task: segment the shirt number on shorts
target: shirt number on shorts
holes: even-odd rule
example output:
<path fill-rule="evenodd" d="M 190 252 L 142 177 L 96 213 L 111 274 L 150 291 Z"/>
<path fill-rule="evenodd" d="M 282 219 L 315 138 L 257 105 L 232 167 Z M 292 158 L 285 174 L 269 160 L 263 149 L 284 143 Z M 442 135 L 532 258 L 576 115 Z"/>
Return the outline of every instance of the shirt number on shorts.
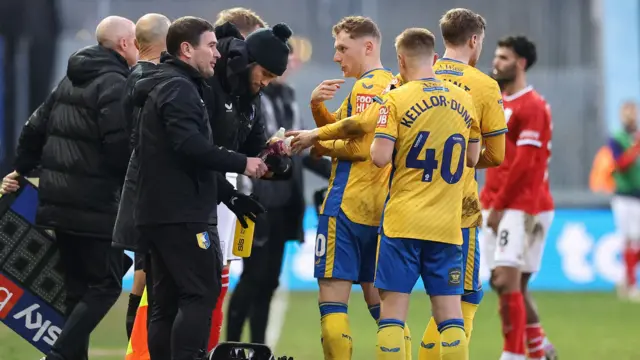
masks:
<path fill-rule="evenodd" d="M 501 247 L 505 247 L 508 243 L 508 237 L 509 233 L 508 230 L 502 230 L 499 235 L 499 246 Z"/>
<path fill-rule="evenodd" d="M 315 250 L 315 254 L 317 257 L 321 257 L 325 255 L 326 251 L 326 239 L 325 235 L 322 234 L 318 234 L 316 239 Z"/>
<path fill-rule="evenodd" d="M 442 164 L 440 167 L 440 173 L 443 180 L 449 184 L 455 184 L 461 179 L 464 168 L 464 160 L 466 152 L 466 141 L 463 135 L 459 134 L 452 134 L 445 142 L 442 153 Z M 405 164 L 406 168 L 419 169 L 423 170 L 422 182 L 431 182 L 433 177 L 433 171 L 439 168 L 439 163 L 436 159 L 436 149 L 430 148 L 426 148 L 424 160 L 418 159 L 430 134 L 428 131 L 421 131 L 416 137 L 407 156 Z M 460 145 L 461 149 L 455 172 L 451 172 L 453 158 L 453 151 L 456 145 Z"/>

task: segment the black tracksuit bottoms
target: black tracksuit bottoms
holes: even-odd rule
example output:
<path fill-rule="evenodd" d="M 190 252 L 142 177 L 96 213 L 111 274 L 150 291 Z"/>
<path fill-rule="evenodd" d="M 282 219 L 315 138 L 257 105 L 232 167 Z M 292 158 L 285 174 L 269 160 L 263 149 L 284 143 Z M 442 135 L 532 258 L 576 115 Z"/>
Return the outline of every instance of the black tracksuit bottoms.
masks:
<path fill-rule="evenodd" d="M 47 356 L 46 360 L 88 360 L 89 339 L 92 332 L 116 302 L 122 291 L 122 278 L 124 274 L 124 251 L 111 247 L 111 239 L 98 238 L 71 234 L 56 230 L 56 242 L 59 250 L 61 264 L 64 274 L 66 297 L 65 323 L 60 335 Z"/>
<path fill-rule="evenodd" d="M 143 226 L 139 227 L 141 236 L 149 245 L 154 300 L 151 305 L 148 340 L 150 354 L 152 360 L 191 360 L 203 358 L 205 354 L 210 328 L 212 313 L 221 290 L 221 272 L 222 268 L 217 230 L 205 223 L 179 223 Z"/>

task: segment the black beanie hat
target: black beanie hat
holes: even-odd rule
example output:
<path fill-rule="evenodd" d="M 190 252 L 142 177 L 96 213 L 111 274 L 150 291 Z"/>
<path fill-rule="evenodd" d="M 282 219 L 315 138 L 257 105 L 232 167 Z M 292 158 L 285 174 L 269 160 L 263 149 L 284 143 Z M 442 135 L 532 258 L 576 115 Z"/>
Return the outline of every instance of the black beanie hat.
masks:
<path fill-rule="evenodd" d="M 265 28 L 259 29 L 249 34 L 245 40 L 250 57 L 257 63 L 273 74 L 280 76 L 286 71 L 290 49 L 287 43 L 292 34 L 291 29 L 285 23 L 280 23 L 271 28 Z"/>

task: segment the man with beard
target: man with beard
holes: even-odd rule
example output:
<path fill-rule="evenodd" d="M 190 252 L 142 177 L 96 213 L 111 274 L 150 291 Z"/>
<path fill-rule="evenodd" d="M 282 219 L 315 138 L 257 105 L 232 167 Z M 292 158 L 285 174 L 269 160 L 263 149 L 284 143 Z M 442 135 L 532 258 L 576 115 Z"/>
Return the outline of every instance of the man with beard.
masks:
<path fill-rule="evenodd" d="M 124 85 L 129 74 L 129 67 L 137 62 L 138 52 L 134 45 L 135 29 L 133 22 L 122 17 L 110 16 L 100 22 L 96 30 L 97 45 L 86 47 L 73 54 L 69 59 L 66 75 L 46 100 L 31 116 L 23 128 L 19 141 L 14 171 L 3 179 L 2 193 L 14 192 L 18 189 L 17 176 L 26 175 L 40 165 L 39 202 L 36 219 L 36 224 L 54 230 L 65 277 L 66 302 L 65 325 L 46 360 L 87 359 L 90 335 L 119 297 L 122 287 L 124 252 L 111 247 L 112 232 L 117 212 L 121 186 L 125 175 L 128 159 L 126 127 L 124 123 L 121 102 Z"/>
<path fill-rule="evenodd" d="M 226 205 L 222 204 L 218 206 L 218 227 L 223 255 L 222 289 L 216 305 L 212 319 L 212 327 L 208 347 L 211 351 L 218 343 L 220 338 L 224 316 L 223 307 L 229 284 L 229 274 L 231 261 L 236 261 L 242 259 L 232 254 L 231 242 L 232 244 L 236 223 L 236 216 Z M 240 7 L 235 8 L 225 9 L 218 14 L 215 26 L 220 27 L 226 23 L 230 23 L 234 25 L 244 40 L 251 32 L 268 26 L 266 22 L 252 10 Z M 226 179 L 237 188 L 239 179 L 236 174 L 228 173 Z"/>
<path fill-rule="evenodd" d="M 215 74 L 208 82 L 211 88 L 213 96 L 206 100 L 214 136 L 214 142 L 231 150 L 240 152 L 249 156 L 258 155 L 265 147 L 267 140 L 259 96 L 262 89 L 286 71 L 290 49 L 287 42 L 292 33 L 287 24 L 276 24 L 273 29 L 265 27 L 250 33 L 245 40 L 242 33 L 230 21 L 216 27 L 216 34 L 219 40 L 218 47 L 221 57 L 216 65 Z M 236 218 L 246 227 L 244 216 L 248 213 L 246 204 L 242 198 L 224 206 L 219 206 L 217 214 L 211 220 L 211 224 L 218 224 L 220 233 L 220 242 L 226 266 L 231 255 L 231 245 L 235 231 Z M 291 175 L 292 166 L 291 159 L 285 156 L 269 155 L 264 159 L 270 171 L 262 178 L 272 180 L 288 179 Z M 222 321 L 222 307 L 226 288 L 223 287 L 213 318 L 209 346 L 210 350 L 218 343 Z M 237 177 L 232 174 L 227 174 L 227 179 L 234 187 L 238 186 Z M 223 281 L 228 278 L 228 270 L 223 275 Z"/>
<path fill-rule="evenodd" d="M 293 174 L 289 180 L 269 181 L 258 179 L 252 181 L 245 177 L 241 177 L 240 189 L 245 193 L 254 192 L 268 211 L 257 218 L 251 257 L 243 259 L 243 272 L 229 302 L 227 326 L 227 341 L 240 341 L 245 322 L 248 318 L 250 326 L 251 343 L 266 343 L 266 334 L 269 317 L 271 300 L 279 284 L 285 245 L 288 240 L 302 241 L 304 237 L 303 228 L 303 219 L 305 211 L 305 205 L 303 189 L 303 171 L 302 156 L 294 156 Z M 292 129 L 300 129 L 300 119 L 294 90 L 285 80 L 298 66 L 300 60 L 290 43 L 291 52 L 286 73 L 265 88 L 261 97 L 262 112 L 267 134 L 275 134 L 279 128 Z"/>
<path fill-rule="evenodd" d="M 491 270 L 490 284 L 500 297 L 500 315 L 502 320 L 504 343 L 501 360 L 548 359 L 556 359 L 555 351 L 546 339 L 532 297 L 527 288 L 530 277 L 540 269 L 545 238 L 553 218 L 553 203 L 548 186 L 548 162 L 550 158 L 552 125 L 549 105 L 540 94 L 527 84 L 526 71 L 533 66 L 537 58 L 535 44 L 523 36 L 510 36 L 499 41 L 493 61 L 493 76 L 500 83 L 503 93 L 505 115 L 509 130 L 506 136 L 504 162 L 498 167 L 487 170 L 485 184 L 480 196 L 483 209 L 483 253 Z"/>

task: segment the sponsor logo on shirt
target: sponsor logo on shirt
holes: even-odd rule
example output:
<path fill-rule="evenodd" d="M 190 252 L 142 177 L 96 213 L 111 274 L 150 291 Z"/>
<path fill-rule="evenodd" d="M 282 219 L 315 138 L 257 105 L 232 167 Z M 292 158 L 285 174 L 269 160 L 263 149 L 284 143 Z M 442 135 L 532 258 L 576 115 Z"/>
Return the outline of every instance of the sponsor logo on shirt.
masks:
<path fill-rule="evenodd" d="M 389 113 L 389 109 L 388 106 L 381 106 L 379 112 L 379 117 L 377 123 L 377 128 L 386 128 L 387 126 L 387 118 Z"/>
<path fill-rule="evenodd" d="M 357 94 L 356 97 L 356 114 L 359 113 L 363 112 L 374 100 L 372 99 L 376 96 L 375 95 L 367 94 Z"/>

